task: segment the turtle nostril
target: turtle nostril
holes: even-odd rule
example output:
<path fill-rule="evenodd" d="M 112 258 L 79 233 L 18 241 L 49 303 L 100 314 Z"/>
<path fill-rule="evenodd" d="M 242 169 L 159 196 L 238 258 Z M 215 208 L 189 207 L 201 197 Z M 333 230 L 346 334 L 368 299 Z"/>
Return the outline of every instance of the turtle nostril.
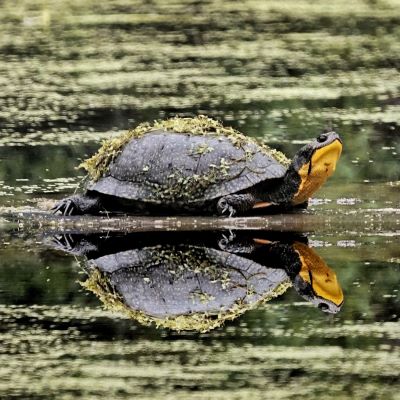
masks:
<path fill-rule="evenodd" d="M 323 311 L 327 311 L 329 308 L 329 306 L 327 304 L 323 303 L 319 303 L 318 306 L 319 309 Z"/>
<path fill-rule="evenodd" d="M 320 134 L 317 138 L 317 142 L 322 143 L 326 141 L 328 137 L 329 136 L 325 133 Z"/>

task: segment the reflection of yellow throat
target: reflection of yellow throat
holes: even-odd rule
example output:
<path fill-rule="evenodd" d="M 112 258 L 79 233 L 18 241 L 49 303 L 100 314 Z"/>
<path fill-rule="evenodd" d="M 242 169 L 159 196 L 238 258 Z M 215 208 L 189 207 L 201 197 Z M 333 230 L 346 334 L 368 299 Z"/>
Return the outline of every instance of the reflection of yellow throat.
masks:
<path fill-rule="evenodd" d="M 327 266 L 325 262 L 310 248 L 306 245 L 296 241 L 293 245 L 295 250 L 299 255 L 302 266 L 299 274 L 303 280 L 307 282 L 311 285 L 314 292 L 319 297 L 333 302 L 336 306 L 340 306 L 343 302 L 344 296 L 341 288 L 337 280 L 335 272 Z"/>
<path fill-rule="evenodd" d="M 342 149 L 342 145 L 339 140 L 335 140 L 328 145 L 314 151 L 310 161 L 302 166 L 298 172 L 301 178 L 301 182 L 299 188 L 292 201 L 294 205 L 303 203 L 309 199 L 313 193 L 317 191 L 322 186 L 329 176 L 331 176 L 335 170 L 337 162 L 341 154 Z"/>

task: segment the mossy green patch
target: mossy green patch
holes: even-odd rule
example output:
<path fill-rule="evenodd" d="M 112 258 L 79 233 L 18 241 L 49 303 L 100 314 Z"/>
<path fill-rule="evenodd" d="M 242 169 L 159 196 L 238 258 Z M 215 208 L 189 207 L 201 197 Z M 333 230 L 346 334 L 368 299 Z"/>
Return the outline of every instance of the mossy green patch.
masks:
<path fill-rule="evenodd" d="M 177 117 L 166 120 L 156 121 L 152 124 L 148 123 L 142 123 L 135 128 L 117 137 L 106 140 L 95 155 L 80 164 L 80 167 L 86 169 L 91 179 L 96 181 L 106 173 L 109 165 L 122 150 L 125 145 L 132 139 L 137 139 L 149 132 L 161 129 L 177 133 L 189 133 L 193 135 L 208 135 L 228 137 L 232 141 L 233 145 L 239 148 L 251 143 L 255 144 L 259 147 L 260 151 L 274 158 L 279 162 L 286 166 L 290 165 L 290 160 L 282 153 L 258 141 L 254 138 L 248 137 L 231 127 L 225 127 L 220 122 L 203 115 L 200 115 L 193 118 L 183 118 Z"/>
<path fill-rule="evenodd" d="M 221 158 L 219 164 L 210 164 L 209 170 L 201 174 L 194 174 L 186 177 L 181 170 L 173 169 L 167 180 L 163 184 L 147 182 L 147 186 L 152 187 L 152 192 L 149 197 L 152 201 L 161 203 L 170 202 L 174 203 L 180 201 L 189 202 L 194 201 L 194 202 L 203 200 L 205 190 L 212 185 L 223 182 L 228 176 L 229 170 L 231 163 L 224 158 Z"/>

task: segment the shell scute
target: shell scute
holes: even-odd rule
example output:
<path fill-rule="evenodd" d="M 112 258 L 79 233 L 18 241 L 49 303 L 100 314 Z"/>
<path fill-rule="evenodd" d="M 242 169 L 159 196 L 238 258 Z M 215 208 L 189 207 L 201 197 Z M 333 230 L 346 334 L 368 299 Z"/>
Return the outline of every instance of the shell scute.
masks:
<path fill-rule="evenodd" d="M 193 118 L 176 118 L 151 124 L 143 124 L 119 137 L 105 142 L 95 155 L 80 165 L 88 171 L 91 181 L 87 188 L 101 193 L 128 199 L 155 203 L 174 204 L 185 204 L 202 202 L 246 189 L 264 180 L 283 177 L 290 161 L 281 153 L 218 122 L 203 115 Z"/>
<path fill-rule="evenodd" d="M 131 140 L 125 147 L 120 154 L 109 166 L 107 173 L 89 188 L 98 192 L 123 198 L 144 201 L 170 203 L 180 202 L 191 203 L 209 200 L 248 188 L 264 180 L 282 177 L 286 171 L 286 167 L 281 164 L 271 156 L 261 153 L 255 144 L 250 142 L 238 147 L 234 146 L 228 138 L 222 138 L 215 136 L 195 136 L 163 131 L 154 131 L 140 138 Z"/>

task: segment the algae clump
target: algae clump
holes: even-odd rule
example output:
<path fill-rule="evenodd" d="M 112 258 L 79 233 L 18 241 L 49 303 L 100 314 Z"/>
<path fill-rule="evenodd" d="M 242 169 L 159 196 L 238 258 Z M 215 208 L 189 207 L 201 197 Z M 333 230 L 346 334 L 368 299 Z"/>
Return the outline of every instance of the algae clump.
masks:
<path fill-rule="evenodd" d="M 184 118 L 176 117 L 166 120 L 155 121 L 151 124 L 146 122 L 139 125 L 135 128 L 117 137 L 104 141 L 98 152 L 88 159 L 81 163 L 79 167 L 83 168 L 87 171 L 89 176 L 93 181 L 97 181 L 107 172 L 109 164 L 118 156 L 124 147 L 130 140 L 144 136 L 146 133 L 157 130 L 162 129 L 176 133 L 190 133 L 194 135 L 203 135 L 224 136 L 229 138 L 236 147 L 242 147 L 246 144 L 253 143 L 259 147 L 260 151 L 274 158 L 280 163 L 287 167 L 291 161 L 282 153 L 270 147 L 254 138 L 248 137 L 231 127 L 225 127 L 220 122 L 202 115 L 191 118 Z M 203 149 L 200 151 L 207 151 L 207 149 Z"/>

